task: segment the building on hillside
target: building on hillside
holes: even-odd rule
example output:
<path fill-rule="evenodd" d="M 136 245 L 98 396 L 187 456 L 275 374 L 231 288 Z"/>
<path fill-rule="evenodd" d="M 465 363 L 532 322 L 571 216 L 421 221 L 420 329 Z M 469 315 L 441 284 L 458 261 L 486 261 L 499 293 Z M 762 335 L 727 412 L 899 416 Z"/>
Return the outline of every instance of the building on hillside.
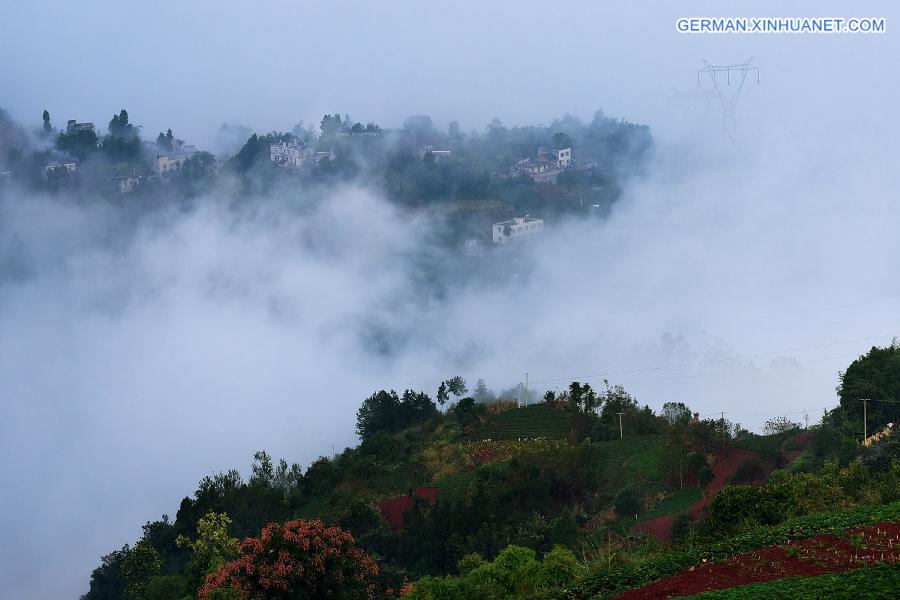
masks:
<path fill-rule="evenodd" d="M 543 183 L 556 184 L 560 171 L 570 167 L 572 163 L 572 154 L 570 148 L 556 149 L 539 148 L 537 159 L 528 158 L 518 161 L 510 170 L 511 176 L 529 176 L 537 183 Z"/>
<path fill-rule="evenodd" d="M 435 149 L 429 145 L 420 151 L 420 157 L 423 159 L 430 153 L 436 161 L 450 158 L 451 154 L 451 150 L 441 150 Z"/>
<path fill-rule="evenodd" d="M 335 160 L 336 156 L 335 152 L 332 149 L 327 151 L 321 151 L 315 152 L 312 156 L 316 164 L 322 160 L 327 159 L 331 161 Z"/>
<path fill-rule="evenodd" d="M 542 233 L 543 229 L 543 220 L 535 218 L 526 215 L 523 217 L 516 217 L 510 220 L 496 223 L 492 226 L 492 235 L 493 243 L 504 245 L 530 240 Z"/>
<path fill-rule="evenodd" d="M 294 136 L 290 136 L 281 142 L 274 144 L 270 144 L 270 160 L 277 165 L 287 168 L 296 168 L 302 166 L 308 155 L 307 149 L 305 143 Z"/>
<path fill-rule="evenodd" d="M 45 179 L 50 177 L 51 173 L 63 174 L 66 176 L 72 176 L 76 174 L 78 170 L 78 163 L 73 160 L 55 160 L 47 163 L 45 167 L 44 174 Z"/>
<path fill-rule="evenodd" d="M 90 122 L 80 123 L 73 119 L 67 121 L 66 135 L 74 135 L 79 133 L 86 132 L 95 133 L 95 129 L 94 124 Z"/>
<path fill-rule="evenodd" d="M 559 170 L 563 170 L 569 167 L 572 161 L 572 153 L 571 148 L 555 148 L 551 149 L 543 148 L 539 148 L 538 155 L 538 161 L 542 161 L 554 165 Z"/>
<path fill-rule="evenodd" d="M 121 194 L 125 194 L 130 193 L 140 186 L 149 181 L 149 177 L 144 176 L 130 175 L 132 176 L 115 177 L 115 181 Z"/>
<path fill-rule="evenodd" d="M 151 166 L 152 171 L 158 175 L 165 176 L 173 172 L 181 169 L 188 156 L 172 156 L 161 154 L 156 157 Z"/>

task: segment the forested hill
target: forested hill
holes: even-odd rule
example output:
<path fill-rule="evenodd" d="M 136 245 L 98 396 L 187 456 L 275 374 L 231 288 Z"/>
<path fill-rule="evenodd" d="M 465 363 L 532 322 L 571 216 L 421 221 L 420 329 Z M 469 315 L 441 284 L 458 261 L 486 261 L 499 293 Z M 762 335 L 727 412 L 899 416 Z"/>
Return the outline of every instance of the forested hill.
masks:
<path fill-rule="evenodd" d="M 900 496 L 900 439 L 884 427 L 900 418 L 900 405 L 887 396 L 900 380 L 897 346 L 873 350 L 849 366 L 841 381 L 841 394 L 866 388 L 882 406 L 867 424 L 868 432 L 885 431 L 878 440 L 860 445 L 862 424 L 848 399 L 808 430 L 777 415 L 767 423 L 763 435 L 753 434 L 726 420 L 698 419 L 685 404 L 667 403 L 658 413 L 640 404 L 621 387 L 572 383 L 566 392 L 526 406 L 494 398 L 481 381 L 470 394 L 465 381 L 455 376 L 440 385 L 434 399 L 422 391 L 379 391 L 363 401 L 356 418 L 360 445 L 302 467 L 257 452 L 248 479 L 233 470 L 204 478 L 193 495 L 182 500 L 175 517 L 146 523 L 141 540 L 104 556 L 83 599 L 280 598 L 384 598 L 405 595 L 412 598 L 603 597 L 649 583 L 717 555 L 722 560 L 738 552 L 826 532 L 835 535 L 876 522 L 896 521 Z M 826 517 L 818 515 L 834 510 L 852 511 Z"/>

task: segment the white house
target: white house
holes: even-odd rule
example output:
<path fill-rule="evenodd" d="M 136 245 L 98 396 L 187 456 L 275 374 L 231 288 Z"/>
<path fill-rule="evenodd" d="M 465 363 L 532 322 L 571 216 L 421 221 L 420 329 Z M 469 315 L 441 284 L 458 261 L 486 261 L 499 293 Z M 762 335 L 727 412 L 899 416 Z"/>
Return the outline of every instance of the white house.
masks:
<path fill-rule="evenodd" d="M 516 217 L 510 220 L 496 223 L 492 226 L 492 235 L 493 243 L 504 245 L 529 240 L 543 232 L 543 220 L 535 218 L 526 215 L 523 217 Z"/>
<path fill-rule="evenodd" d="M 554 148 L 552 149 L 540 148 L 538 152 L 538 162 L 545 162 L 552 165 L 557 169 L 561 170 L 569 167 L 572 159 L 572 149 L 567 147 L 568 148 Z"/>
<path fill-rule="evenodd" d="M 182 167 L 187 156 L 178 156 L 158 155 L 152 164 L 151 167 L 154 172 L 160 175 L 165 175 L 172 171 L 178 170 Z"/>
<path fill-rule="evenodd" d="M 303 142 L 294 137 L 290 137 L 279 143 L 270 145 L 270 160 L 277 165 L 289 168 L 300 167 L 303 163 L 307 156 L 306 146 Z"/>
<path fill-rule="evenodd" d="M 427 146 L 420 151 L 420 157 L 424 159 L 426 155 L 430 153 L 436 161 L 438 160 L 450 158 L 451 154 L 451 150 L 443 150 L 435 149 L 431 146 Z"/>
<path fill-rule="evenodd" d="M 59 170 L 60 175 L 61 173 L 61 169 L 65 169 L 67 176 L 75 175 L 78 170 L 78 163 L 74 161 L 65 161 L 55 160 L 48 163 L 45 167 L 45 171 L 44 175 L 45 179 L 49 177 L 52 172 Z"/>

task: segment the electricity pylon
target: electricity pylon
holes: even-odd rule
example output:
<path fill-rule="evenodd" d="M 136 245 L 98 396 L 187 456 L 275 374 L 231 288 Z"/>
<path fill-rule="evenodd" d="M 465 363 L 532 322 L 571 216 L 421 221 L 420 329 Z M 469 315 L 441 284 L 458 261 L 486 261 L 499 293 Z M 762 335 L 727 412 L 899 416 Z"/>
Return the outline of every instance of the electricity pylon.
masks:
<path fill-rule="evenodd" d="M 723 126 L 728 134 L 733 138 L 732 134 L 735 124 L 735 107 L 744 85 L 749 75 L 755 74 L 757 85 L 759 81 L 759 68 L 751 65 L 753 56 L 740 65 L 713 65 L 704 59 L 705 67 L 697 71 L 697 84 L 700 88 L 704 73 L 707 76 L 712 86 L 711 90 L 719 100 L 723 111 Z M 728 89 L 723 90 L 719 82 L 723 73 Z M 731 89 L 733 71 L 735 73 L 736 87 Z"/>

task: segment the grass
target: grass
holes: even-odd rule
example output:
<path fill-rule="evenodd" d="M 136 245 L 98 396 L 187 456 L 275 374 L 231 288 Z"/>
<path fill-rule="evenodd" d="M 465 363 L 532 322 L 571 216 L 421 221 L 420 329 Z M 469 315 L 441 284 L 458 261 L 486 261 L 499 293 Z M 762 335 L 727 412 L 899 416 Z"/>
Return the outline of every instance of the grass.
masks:
<path fill-rule="evenodd" d="M 811 577 L 794 577 L 763 583 L 758 583 L 719 590 L 705 592 L 688 597 L 698 600 L 734 600 L 779 599 L 785 598 L 798 599 L 811 599 L 826 598 L 849 599 L 865 598 L 870 599 L 892 599 L 900 597 L 900 564 L 895 563 Z"/>
<path fill-rule="evenodd" d="M 567 412 L 553 408 L 546 404 L 541 403 L 505 411 L 492 416 L 485 425 L 474 433 L 475 439 L 511 440 L 529 438 L 566 439 L 572 428 L 571 417 Z"/>
<path fill-rule="evenodd" d="M 642 521 L 651 519 L 666 515 L 681 513 L 687 511 L 690 506 L 702 499 L 702 494 L 700 489 L 695 487 L 688 487 L 674 494 L 661 502 L 652 510 L 642 515 L 639 520 Z"/>

